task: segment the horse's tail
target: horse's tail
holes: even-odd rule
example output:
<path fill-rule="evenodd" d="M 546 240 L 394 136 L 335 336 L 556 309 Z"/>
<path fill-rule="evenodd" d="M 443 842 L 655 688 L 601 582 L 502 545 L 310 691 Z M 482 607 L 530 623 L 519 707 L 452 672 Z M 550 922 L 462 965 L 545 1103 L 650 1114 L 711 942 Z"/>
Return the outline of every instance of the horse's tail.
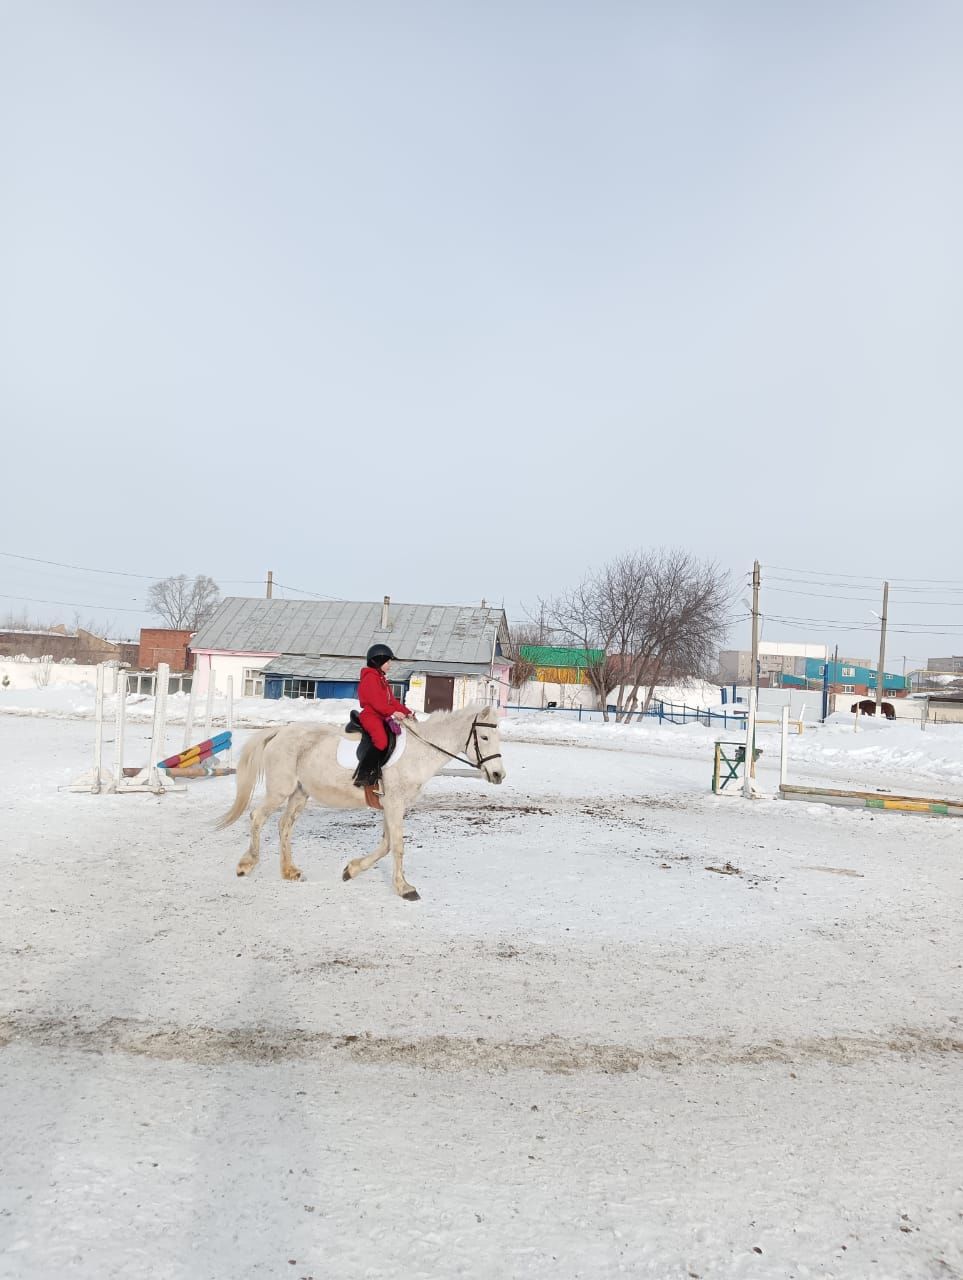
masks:
<path fill-rule="evenodd" d="M 216 829 L 223 829 L 233 824 L 246 809 L 256 785 L 264 770 L 263 757 L 266 746 L 280 730 L 276 727 L 262 730 L 252 735 L 243 748 L 238 761 L 236 777 L 236 797 L 230 810 L 217 821 Z"/>

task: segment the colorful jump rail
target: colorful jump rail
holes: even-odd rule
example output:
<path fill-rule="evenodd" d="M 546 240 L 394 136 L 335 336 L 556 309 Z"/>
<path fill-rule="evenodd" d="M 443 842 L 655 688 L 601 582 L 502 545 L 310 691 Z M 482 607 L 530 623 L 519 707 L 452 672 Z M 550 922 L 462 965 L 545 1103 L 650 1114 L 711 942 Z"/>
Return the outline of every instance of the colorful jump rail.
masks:
<path fill-rule="evenodd" d="M 822 803 L 887 811 L 957 817 L 963 817 L 963 800 L 934 799 L 925 797 L 892 795 L 868 792 L 800 786 L 783 783 L 779 789 L 780 799 Z"/>
<path fill-rule="evenodd" d="M 202 764 L 218 754 L 231 748 L 232 740 L 232 731 L 227 730 L 159 762 L 158 767 L 166 770 L 189 769 Z"/>

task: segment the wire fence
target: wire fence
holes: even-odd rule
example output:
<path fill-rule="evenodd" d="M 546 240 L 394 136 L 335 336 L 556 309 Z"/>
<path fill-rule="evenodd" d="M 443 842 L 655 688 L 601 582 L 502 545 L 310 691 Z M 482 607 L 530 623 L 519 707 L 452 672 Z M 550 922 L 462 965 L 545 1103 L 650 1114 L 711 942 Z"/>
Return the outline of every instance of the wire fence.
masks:
<path fill-rule="evenodd" d="M 637 711 L 621 723 L 638 723 L 655 721 L 677 725 L 697 723 L 710 727 L 717 726 L 724 728 L 745 726 L 746 711 L 743 707 L 725 711 L 717 711 L 660 701 L 654 701 L 644 713 Z M 562 719 L 580 722 L 604 721 L 605 717 L 600 709 L 580 707 L 529 706 L 509 703 L 506 708 L 508 714 L 543 714 Z M 616 722 L 616 707 L 609 707 L 609 721 Z"/>

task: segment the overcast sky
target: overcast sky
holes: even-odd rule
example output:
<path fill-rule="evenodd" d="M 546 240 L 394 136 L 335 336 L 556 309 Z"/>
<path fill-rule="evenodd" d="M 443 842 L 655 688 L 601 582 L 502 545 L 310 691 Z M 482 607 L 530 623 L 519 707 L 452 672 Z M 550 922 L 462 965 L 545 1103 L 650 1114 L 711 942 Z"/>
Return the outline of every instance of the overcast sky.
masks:
<path fill-rule="evenodd" d="M 0 607 L 55 620 L 81 612 L 136 633 L 151 576 L 210 572 L 228 593 L 257 594 L 267 568 L 290 588 L 336 597 L 441 602 L 505 601 L 512 617 L 612 555 L 640 546 L 681 544 L 745 577 L 754 558 L 806 574 L 764 569 L 765 639 L 836 640 L 850 653 L 874 652 L 871 609 L 883 576 L 894 578 L 892 661 L 963 650 L 963 582 L 959 530 L 963 385 L 963 7 L 958 0 L 656 3 L 416 2 L 0 0 L 0 396 L 3 552 L 148 576 L 141 579 L 77 572 L 0 556 Z"/>

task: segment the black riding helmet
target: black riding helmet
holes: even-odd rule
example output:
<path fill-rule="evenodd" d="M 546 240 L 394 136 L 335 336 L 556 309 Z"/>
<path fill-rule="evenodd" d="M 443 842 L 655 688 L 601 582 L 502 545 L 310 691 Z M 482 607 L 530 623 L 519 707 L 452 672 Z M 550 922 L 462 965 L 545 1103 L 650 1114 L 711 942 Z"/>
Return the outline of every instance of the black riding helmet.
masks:
<path fill-rule="evenodd" d="M 369 648 L 366 655 L 366 661 L 368 666 L 381 669 L 385 662 L 395 659 L 392 651 L 387 645 L 380 643 L 376 643 Z"/>

